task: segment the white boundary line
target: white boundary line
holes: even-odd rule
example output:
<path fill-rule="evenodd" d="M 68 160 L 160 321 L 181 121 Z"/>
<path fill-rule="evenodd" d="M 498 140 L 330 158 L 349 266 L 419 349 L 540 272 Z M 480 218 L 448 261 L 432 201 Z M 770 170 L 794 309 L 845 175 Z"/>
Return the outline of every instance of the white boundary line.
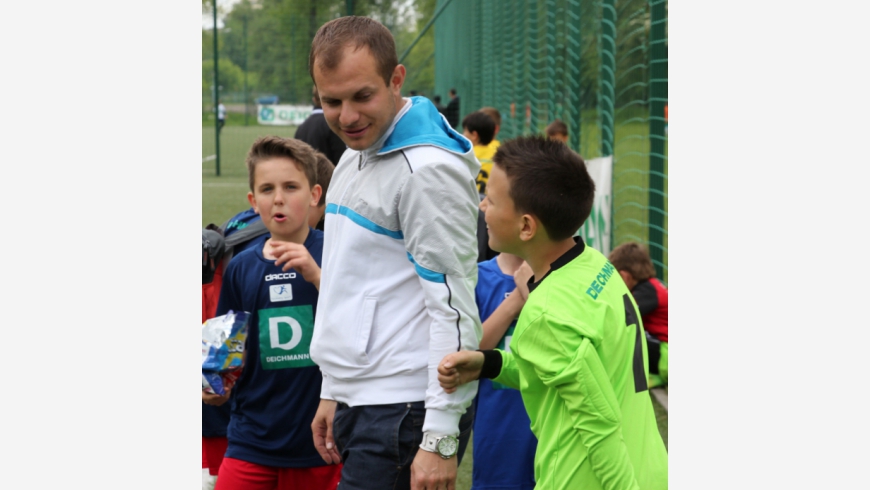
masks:
<path fill-rule="evenodd" d="M 208 161 L 215 160 L 216 158 L 216 153 L 215 155 L 211 155 L 206 157 L 202 159 L 202 163 L 204 163 Z"/>

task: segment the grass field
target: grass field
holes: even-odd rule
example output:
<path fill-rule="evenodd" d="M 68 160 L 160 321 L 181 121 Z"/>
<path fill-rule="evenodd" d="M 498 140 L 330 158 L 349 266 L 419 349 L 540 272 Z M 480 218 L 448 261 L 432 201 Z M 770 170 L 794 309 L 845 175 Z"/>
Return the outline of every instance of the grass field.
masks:
<path fill-rule="evenodd" d="M 215 131 L 213 126 L 203 126 L 202 169 L 202 226 L 212 223 L 220 225 L 235 214 L 250 207 L 246 198 L 248 187 L 247 173 L 244 162 L 246 152 L 257 137 L 269 135 L 292 137 L 295 133 L 296 127 L 278 126 L 252 126 L 225 126 L 221 133 L 221 177 L 215 177 L 215 160 L 206 158 L 215 154 Z M 629 240 L 645 241 L 647 236 L 648 190 L 648 148 L 647 144 L 648 127 L 641 123 L 616 124 L 614 183 L 614 245 Z M 471 488 L 472 447 L 470 442 L 459 471 L 456 490 L 467 490 Z M 667 412 L 653 397 L 653 403 L 659 428 L 666 446 L 668 442 L 668 425 Z M 665 235 L 665 250 L 667 250 L 667 232 Z M 667 175 L 667 159 L 664 160 Z M 667 196 L 664 204 L 667 212 Z M 667 282 L 667 271 L 663 280 Z M 667 231 L 667 217 L 664 225 Z"/>

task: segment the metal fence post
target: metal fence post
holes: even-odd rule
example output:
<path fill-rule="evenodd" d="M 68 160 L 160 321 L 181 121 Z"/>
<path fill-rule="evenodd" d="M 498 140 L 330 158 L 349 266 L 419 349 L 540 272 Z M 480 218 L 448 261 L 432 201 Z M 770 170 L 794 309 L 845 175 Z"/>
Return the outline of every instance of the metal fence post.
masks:
<path fill-rule="evenodd" d="M 601 129 L 601 155 L 606 157 L 613 154 L 614 137 L 615 73 L 615 60 L 616 14 L 614 6 L 614 0 L 602 0 L 602 10 L 601 31 L 599 44 L 600 48 L 600 73 L 599 110 Z"/>
<path fill-rule="evenodd" d="M 217 14 L 217 9 L 216 0 L 212 0 L 213 16 L 213 43 L 214 65 L 214 100 L 215 122 L 216 166 L 216 176 L 220 176 L 220 131 L 219 108 L 219 92 L 220 90 L 218 74 L 218 37 Z"/>

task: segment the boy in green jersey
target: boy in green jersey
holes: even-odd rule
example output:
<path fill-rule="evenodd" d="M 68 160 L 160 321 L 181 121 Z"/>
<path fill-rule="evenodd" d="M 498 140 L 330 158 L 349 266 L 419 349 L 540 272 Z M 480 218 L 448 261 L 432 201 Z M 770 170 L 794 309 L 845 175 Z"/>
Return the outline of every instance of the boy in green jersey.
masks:
<path fill-rule="evenodd" d="M 538 444 L 535 460 L 536 488 L 543 490 L 630 489 L 658 490 L 667 488 L 667 452 L 659 434 L 647 386 L 647 353 L 641 321 L 634 299 L 614 268 L 601 253 L 572 236 L 589 215 L 595 188 L 581 158 L 562 143 L 538 137 L 519 138 L 502 144 L 493 158 L 494 164 L 488 183 L 484 208 L 491 249 L 518 255 L 528 262 L 535 274 L 529 284 L 530 293 L 518 320 L 509 350 L 463 351 L 447 355 L 439 365 L 439 381 L 448 394 L 462 384 L 485 377 L 520 390 Z"/>

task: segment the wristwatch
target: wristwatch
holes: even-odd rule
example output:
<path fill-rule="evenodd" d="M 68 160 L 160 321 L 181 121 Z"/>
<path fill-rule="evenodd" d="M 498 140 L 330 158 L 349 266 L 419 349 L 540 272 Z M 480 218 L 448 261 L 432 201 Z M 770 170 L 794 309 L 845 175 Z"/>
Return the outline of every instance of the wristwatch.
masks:
<path fill-rule="evenodd" d="M 438 454 L 444 459 L 448 459 L 454 456 L 458 451 L 458 438 L 449 435 L 439 436 L 427 432 L 423 434 L 423 439 L 420 448 L 424 450 Z"/>

